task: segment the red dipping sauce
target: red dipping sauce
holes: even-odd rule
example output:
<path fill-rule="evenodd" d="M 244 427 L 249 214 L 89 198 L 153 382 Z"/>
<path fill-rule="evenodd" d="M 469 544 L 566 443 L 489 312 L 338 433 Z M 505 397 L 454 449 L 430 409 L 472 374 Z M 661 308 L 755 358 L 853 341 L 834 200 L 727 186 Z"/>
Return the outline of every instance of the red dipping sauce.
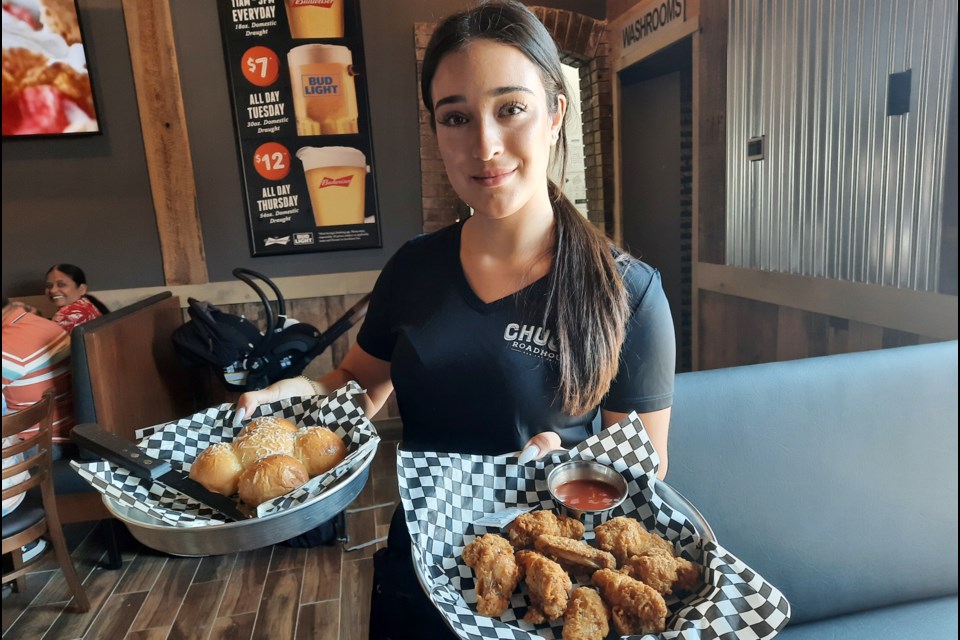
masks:
<path fill-rule="evenodd" d="M 559 500 L 570 507 L 583 510 L 603 510 L 611 508 L 618 502 L 620 495 L 615 487 L 605 482 L 591 479 L 580 479 L 569 481 L 559 485 L 554 489 L 554 493 Z"/>

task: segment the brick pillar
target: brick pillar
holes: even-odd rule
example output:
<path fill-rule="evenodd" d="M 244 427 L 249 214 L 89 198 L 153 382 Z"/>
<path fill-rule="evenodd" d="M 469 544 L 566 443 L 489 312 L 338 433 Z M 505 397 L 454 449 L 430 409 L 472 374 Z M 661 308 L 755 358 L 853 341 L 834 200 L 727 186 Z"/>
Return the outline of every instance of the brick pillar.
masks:
<path fill-rule="evenodd" d="M 421 179 L 422 227 L 424 232 L 431 232 L 447 226 L 456 221 L 465 207 L 448 181 L 433 131 L 430 125 L 430 116 L 424 105 L 419 89 L 421 68 L 426 47 L 436 25 L 432 23 L 416 23 L 414 27 L 417 73 Z"/>

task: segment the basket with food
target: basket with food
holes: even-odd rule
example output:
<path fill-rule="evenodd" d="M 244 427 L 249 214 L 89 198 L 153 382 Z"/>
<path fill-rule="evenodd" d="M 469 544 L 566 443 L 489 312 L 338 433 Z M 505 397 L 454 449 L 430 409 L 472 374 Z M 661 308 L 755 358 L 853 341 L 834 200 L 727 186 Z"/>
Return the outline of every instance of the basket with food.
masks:
<path fill-rule="evenodd" d="M 270 519 L 303 506 L 318 503 L 345 482 L 365 481 L 357 471 L 370 465 L 380 439 L 378 433 L 352 398 L 363 392 L 356 383 L 350 383 L 327 397 L 295 398 L 261 406 L 244 427 L 233 426 L 233 405 L 223 404 L 173 422 L 139 430 L 138 456 L 167 463 L 187 474 L 206 491 L 227 498 L 253 521 Z M 228 521 L 219 512 L 151 477 L 139 477 L 128 468 L 107 461 L 72 461 L 70 465 L 112 504 L 148 516 L 146 522 L 168 528 L 188 528 L 248 524 Z"/>
<path fill-rule="evenodd" d="M 452 630 L 462 638 L 563 638 L 567 640 L 602 640 L 622 637 L 703 640 L 714 638 L 772 638 L 789 620 L 790 606 L 783 594 L 720 545 L 696 508 L 655 475 L 660 461 L 635 413 L 566 452 L 557 452 L 522 466 L 515 454 L 496 457 L 399 450 L 398 475 L 406 522 L 411 535 L 414 566 L 421 584 Z"/>

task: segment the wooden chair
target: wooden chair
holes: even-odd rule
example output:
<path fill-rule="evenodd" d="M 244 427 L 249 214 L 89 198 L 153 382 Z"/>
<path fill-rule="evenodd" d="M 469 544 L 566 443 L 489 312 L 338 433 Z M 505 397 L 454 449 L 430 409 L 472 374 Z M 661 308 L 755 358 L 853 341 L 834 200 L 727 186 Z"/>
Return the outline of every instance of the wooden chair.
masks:
<path fill-rule="evenodd" d="M 11 554 L 13 570 L 2 575 L 3 583 L 14 581 L 21 592 L 25 587 L 25 574 L 48 552 L 49 548 L 27 561 L 23 561 L 21 550 L 24 545 L 43 539 L 50 543 L 75 601 L 74 608 L 81 612 L 89 611 L 90 604 L 69 555 L 58 514 L 51 471 L 52 410 L 54 405 L 54 391 L 50 388 L 43 395 L 41 400 L 29 408 L 2 418 L 2 434 L 5 441 L 9 438 L 15 439 L 15 443 L 2 448 L 2 456 L 5 466 L 10 459 L 14 463 L 3 468 L 2 475 L 4 481 L 26 471 L 30 478 L 2 490 L 2 498 L 6 500 L 23 494 L 24 498 L 14 511 L 3 518 L 2 554 Z M 21 440 L 18 436 L 35 426 L 39 427 L 38 433 Z"/>

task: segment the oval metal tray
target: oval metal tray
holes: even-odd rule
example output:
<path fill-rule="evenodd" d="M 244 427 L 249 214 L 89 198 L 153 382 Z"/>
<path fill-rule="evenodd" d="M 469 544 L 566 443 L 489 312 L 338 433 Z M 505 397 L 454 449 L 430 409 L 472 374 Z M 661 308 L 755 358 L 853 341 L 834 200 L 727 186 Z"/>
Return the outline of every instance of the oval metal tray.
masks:
<path fill-rule="evenodd" d="M 275 544 L 307 532 L 346 508 L 358 495 L 366 484 L 374 454 L 370 454 L 366 460 L 350 471 L 344 478 L 315 499 L 282 512 L 242 521 L 198 527 L 173 527 L 139 510 L 121 504 L 108 496 L 103 496 L 104 505 L 116 518 L 125 524 L 135 538 L 147 547 L 173 555 L 189 557 L 226 554 L 255 549 Z"/>
<path fill-rule="evenodd" d="M 716 538 L 712 529 L 707 521 L 695 506 L 681 493 L 663 480 L 657 479 L 653 484 L 653 489 L 668 506 L 681 513 L 688 519 L 703 541 L 716 542 Z"/>

